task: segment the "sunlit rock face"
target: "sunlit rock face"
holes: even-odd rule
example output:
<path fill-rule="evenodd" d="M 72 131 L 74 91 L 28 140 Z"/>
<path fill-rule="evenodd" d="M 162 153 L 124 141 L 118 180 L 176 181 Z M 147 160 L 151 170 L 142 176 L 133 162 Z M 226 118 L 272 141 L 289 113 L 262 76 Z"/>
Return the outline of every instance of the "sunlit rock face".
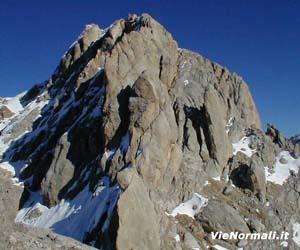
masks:
<path fill-rule="evenodd" d="M 109 28 L 101 30 L 96 24 L 88 25 L 62 58 L 56 70 L 49 79 L 17 97 L 10 99 L 16 109 L 2 115 L 0 141 L 2 159 L 1 168 L 13 173 L 14 178 L 10 181 L 22 191 L 15 198 L 20 204 L 14 211 L 15 222 L 35 227 L 44 228 L 100 249 L 204 249 L 216 244 L 232 250 L 237 245 L 246 244 L 245 249 L 277 249 L 281 242 L 253 241 L 249 242 L 229 241 L 215 241 L 210 238 L 210 232 L 221 231 L 257 232 L 264 231 L 289 231 L 292 236 L 300 219 L 299 212 L 299 147 L 287 140 L 274 126 L 269 126 L 266 134 L 261 130 L 259 116 L 247 85 L 240 76 L 198 54 L 179 48 L 177 43 L 164 27 L 147 14 L 133 15 L 116 21 Z M 298 240 L 289 240 L 289 249 L 296 249 Z"/>

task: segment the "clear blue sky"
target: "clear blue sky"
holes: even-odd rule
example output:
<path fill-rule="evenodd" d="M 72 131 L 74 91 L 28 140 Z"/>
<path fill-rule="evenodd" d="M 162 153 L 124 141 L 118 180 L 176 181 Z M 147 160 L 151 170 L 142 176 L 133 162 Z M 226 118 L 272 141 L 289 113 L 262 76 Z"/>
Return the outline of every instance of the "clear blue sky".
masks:
<path fill-rule="evenodd" d="M 103 28 L 109 26 L 114 20 L 127 16 L 129 12 L 139 14 L 146 12 L 150 14 L 164 25 L 173 35 L 181 47 L 193 50 L 223 65 L 241 75 L 248 83 L 256 102 L 264 125 L 268 122 L 273 123 L 288 136 L 300 132 L 300 0 L 218 0 L 196 1 L 158 0 L 146 1 L 140 0 L 124 1 L 100 1 L 92 0 L 80 1 L 54 0 L 48 1 L 18 0 L 1 0 L 0 7 L 0 96 L 11 96 L 27 89 L 31 86 L 48 78 L 54 70 L 61 56 L 78 36 L 85 24 L 96 23 Z"/>

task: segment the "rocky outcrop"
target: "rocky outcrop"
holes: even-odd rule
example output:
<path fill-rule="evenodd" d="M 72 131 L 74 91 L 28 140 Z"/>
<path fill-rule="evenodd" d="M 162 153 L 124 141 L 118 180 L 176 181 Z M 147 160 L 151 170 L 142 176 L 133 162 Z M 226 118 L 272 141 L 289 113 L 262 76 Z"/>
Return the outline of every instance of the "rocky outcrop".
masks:
<path fill-rule="evenodd" d="M 0 120 L 1 120 L 12 117 L 14 114 L 10 109 L 5 106 L 1 106 L 0 109 Z"/>
<path fill-rule="evenodd" d="M 217 200 L 210 200 L 209 204 L 203 209 L 203 211 L 196 216 L 196 220 L 200 222 L 205 231 L 214 232 L 237 232 L 250 233 L 249 229 L 246 223 L 236 210 L 232 208 L 232 207 Z"/>
<path fill-rule="evenodd" d="M 70 182 L 74 175 L 74 167 L 71 161 L 69 160 L 67 154 L 70 146 L 66 134 L 61 137 L 59 142 L 57 146 L 55 147 L 54 152 L 53 160 L 48 170 L 46 175 L 41 184 L 41 190 L 44 196 L 45 202 L 48 206 L 52 206 L 58 203 L 59 197 L 59 192 Z"/>
<path fill-rule="evenodd" d="M 273 127 L 269 127 L 266 134 L 260 129 L 260 119 L 248 87 L 241 77 L 225 68 L 199 55 L 184 49 L 179 49 L 177 43 L 164 27 L 146 13 L 140 16 L 133 15 L 115 22 L 105 31 L 94 25 L 90 25 L 64 55 L 58 67 L 50 79 L 28 91 L 21 99 L 24 109 L 13 117 L 1 132 L 0 141 L 10 146 L 3 153 L 3 161 L 16 168 L 16 175 L 25 185 L 18 220 L 24 223 L 47 227 L 101 249 L 178 249 L 205 248 L 217 243 L 230 248 L 242 245 L 247 249 L 254 249 L 264 243 L 231 241 L 213 242 L 209 233 L 216 231 L 237 231 L 246 233 L 274 229 L 291 231 L 293 223 L 300 220 L 298 213 L 298 184 L 297 173 L 288 176 L 287 180 L 282 186 L 267 180 L 281 150 L 291 151 L 295 157 L 299 149 L 287 140 Z M 199 201 L 201 196 L 193 193 L 199 193 L 208 200 L 208 204 Z M 279 191 L 286 195 L 277 200 L 274 198 Z M 36 216 L 28 218 L 24 214 Z M 275 248 L 280 244 L 272 243 Z"/>
<path fill-rule="evenodd" d="M 268 125 L 268 127 L 266 133 L 272 140 L 274 143 L 279 145 L 280 147 L 284 147 L 286 142 L 284 136 L 280 133 L 281 132 L 272 125 Z"/>
<path fill-rule="evenodd" d="M 209 87 L 205 94 L 204 98 L 204 102 L 205 116 L 207 129 L 206 134 L 207 132 L 207 149 L 208 147 L 210 157 L 215 161 L 219 167 L 214 174 L 210 173 L 211 169 L 208 169 L 209 172 L 213 177 L 218 176 L 222 173 L 221 172 L 226 165 L 228 160 L 232 154 L 231 145 L 227 134 L 224 128 L 225 128 L 226 110 L 225 110 L 221 100 L 217 93 L 213 88 L 214 87 Z"/>
<path fill-rule="evenodd" d="M 245 189 L 249 189 L 250 190 L 259 197 L 262 196 L 264 197 L 266 192 L 266 179 L 264 166 L 262 161 L 257 157 L 249 158 L 242 153 L 239 153 L 233 157 L 230 163 L 230 168 L 231 168 L 229 176 L 235 186 Z"/>

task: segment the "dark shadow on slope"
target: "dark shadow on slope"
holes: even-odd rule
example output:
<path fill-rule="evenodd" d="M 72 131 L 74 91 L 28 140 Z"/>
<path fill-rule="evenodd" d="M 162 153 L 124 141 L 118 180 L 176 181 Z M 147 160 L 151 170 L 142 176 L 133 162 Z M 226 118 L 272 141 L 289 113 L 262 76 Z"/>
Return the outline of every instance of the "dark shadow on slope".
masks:
<path fill-rule="evenodd" d="M 120 119 L 120 123 L 113 137 L 109 143 L 107 148 L 113 148 L 117 147 L 120 143 L 123 136 L 127 133 L 129 125 L 130 120 L 129 101 L 132 91 L 130 86 L 125 87 L 127 88 L 121 90 L 117 97 L 118 103 L 118 112 Z"/>
<path fill-rule="evenodd" d="M 83 69 L 96 54 L 98 49 L 104 47 L 106 35 L 98 40 L 87 49 L 76 62 L 60 75 L 53 75 L 51 79 L 41 85 L 34 86 L 21 100 L 23 107 L 37 99 L 45 87 L 49 90 L 50 102 L 41 110 L 41 117 L 34 121 L 32 125 L 32 131 L 25 134 L 12 143 L 4 155 L 4 161 L 9 161 L 11 165 L 15 167 L 16 171 L 16 175 L 21 181 L 25 181 L 25 187 L 21 198 L 19 208 L 33 204 L 26 203 L 33 192 L 41 189 L 41 183 L 54 159 L 54 150 L 59 140 L 63 134 L 69 131 L 68 140 L 71 145 L 68 154 L 67 159 L 71 161 L 75 169 L 74 175 L 70 182 L 62 188 L 59 194 L 60 199 L 66 197 L 70 187 L 74 184 L 84 170 L 84 166 L 88 165 L 91 160 L 98 161 L 97 156 L 103 154 L 103 141 L 101 128 L 102 121 L 102 117 L 98 117 L 88 124 L 73 126 L 77 122 L 74 118 L 83 113 L 84 108 L 88 107 L 87 114 L 92 112 L 93 107 L 85 96 L 85 94 L 91 79 L 86 82 L 82 83 L 76 93 L 75 100 L 85 99 L 85 101 L 78 107 L 71 107 L 63 114 L 63 118 L 58 121 L 59 113 L 63 113 L 66 106 L 67 99 L 71 98 L 71 92 L 66 92 L 62 103 L 56 101 L 58 89 L 66 84 L 68 79 L 79 69 Z M 118 141 L 121 135 L 125 133 L 128 127 L 128 101 L 130 95 L 128 87 L 118 98 L 120 105 L 119 111 L 121 115 L 121 124 L 115 136 L 114 141 Z M 107 232 L 103 232 L 103 238 L 111 238 L 116 237 L 116 233 L 118 226 L 115 219 L 113 225 L 109 225 Z M 119 195 L 119 191 L 113 208 L 111 208 L 114 212 L 107 215 L 106 220 L 103 216 L 98 225 L 99 228 L 104 223 L 113 218 L 117 218 L 116 211 L 116 204 Z M 53 225 L 53 230 L 60 233 L 63 223 L 67 223 L 70 219 L 66 219 Z M 86 182 L 82 181 L 77 190 L 71 195 L 74 197 L 86 186 Z M 91 164 L 88 170 L 95 171 L 97 164 Z M 91 182 L 96 183 L 103 174 L 102 172 Z M 90 173 L 89 180 L 96 176 Z M 27 160 L 28 166 L 22 168 Z M 96 244 L 101 244 L 99 238 Z M 67 85 L 73 85 L 72 81 Z M 74 90 L 71 86 L 68 90 Z M 107 244 L 111 244 L 108 239 Z M 109 207 L 112 202 L 108 203 Z"/>
<path fill-rule="evenodd" d="M 97 155 L 103 151 L 102 147 L 101 132 L 98 128 L 102 121 L 102 117 L 94 117 L 94 120 L 88 124 L 84 124 L 74 129 L 69 130 L 77 121 L 80 114 L 86 111 L 86 116 L 92 112 L 98 102 L 91 104 L 89 98 L 83 96 L 93 78 L 82 84 L 78 91 L 83 102 L 76 106 L 72 106 L 73 102 L 70 94 L 69 98 L 63 101 L 56 107 L 52 106 L 55 102 L 53 97 L 49 102 L 41 111 L 41 117 L 34 121 L 32 125 L 32 131 L 25 134 L 15 141 L 11 143 L 10 147 L 5 151 L 3 161 L 8 161 L 16 168 L 16 176 L 26 183 L 27 188 L 31 191 L 37 191 L 41 188 L 41 183 L 54 159 L 53 152 L 59 140 L 63 134 L 69 131 L 69 142 L 72 148 L 74 144 L 79 144 L 80 149 L 75 152 L 71 150 L 68 154 L 67 158 L 71 161 L 75 169 L 76 176 L 80 175 L 80 167 L 97 157 Z M 19 206 L 22 206 L 29 193 L 25 190 Z M 22 169 L 26 161 L 28 166 Z M 82 138 L 77 143 L 76 138 Z M 32 93 L 36 94 L 36 87 Z M 68 107 L 68 100 L 72 101 Z M 21 161 L 24 162 L 22 167 Z M 95 83 L 99 88 L 99 84 Z M 84 110 L 87 106 L 88 110 Z"/>
<path fill-rule="evenodd" d="M 251 168 L 247 165 L 245 164 L 241 164 L 239 167 L 233 170 L 230 176 L 230 178 L 235 186 L 236 186 L 243 189 L 248 189 L 252 191 L 254 190 L 253 182 L 252 182 L 251 178 L 252 172 Z"/>

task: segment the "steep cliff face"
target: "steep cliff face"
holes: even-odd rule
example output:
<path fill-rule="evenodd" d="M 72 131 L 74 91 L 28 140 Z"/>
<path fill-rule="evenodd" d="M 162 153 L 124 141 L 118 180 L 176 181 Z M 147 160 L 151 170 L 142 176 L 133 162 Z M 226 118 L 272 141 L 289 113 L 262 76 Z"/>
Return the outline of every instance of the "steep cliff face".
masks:
<path fill-rule="evenodd" d="M 296 212 L 299 208 L 299 179 L 297 175 L 300 162 L 295 157 L 298 149 L 287 141 L 274 127 L 270 127 L 266 135 L 260 128 L 260 119 L 247 85 L 239 76 L 195 53 L 179 48 L 175 40 L 160 24 L 147 14 L 141 16 L 131 15 L 126 19 L 119 20 L 103 31 L 96 25 L 89 25 L 63 57 L 56 70 L 49 80 L 36 86 L 20 97 L 21 109 L 7 117 L 3 117 L 0 144 L 3 154 L 1 166 L 10 166 L 24 186 L 19 212 L 16 217 L 16 222 L 47 228 L 101 249 L 200 249 L 218 244 L 231 249 L 236 244 L 244 245 L 245 249 L 267 249 L 267 243 L 260 241 L 244 242 L 214 241 L 208 236 L 215 231 L 233 231 L 246 232 L 278 230 L 292 231 L 300 217 Z M 291 239 L 289 243 L 292 249 L 297 242 Z M 279 241 L 271 243 L 276 247 L 280 245 Z M 288 171 L 280 172 L 285 167 Z"/>

